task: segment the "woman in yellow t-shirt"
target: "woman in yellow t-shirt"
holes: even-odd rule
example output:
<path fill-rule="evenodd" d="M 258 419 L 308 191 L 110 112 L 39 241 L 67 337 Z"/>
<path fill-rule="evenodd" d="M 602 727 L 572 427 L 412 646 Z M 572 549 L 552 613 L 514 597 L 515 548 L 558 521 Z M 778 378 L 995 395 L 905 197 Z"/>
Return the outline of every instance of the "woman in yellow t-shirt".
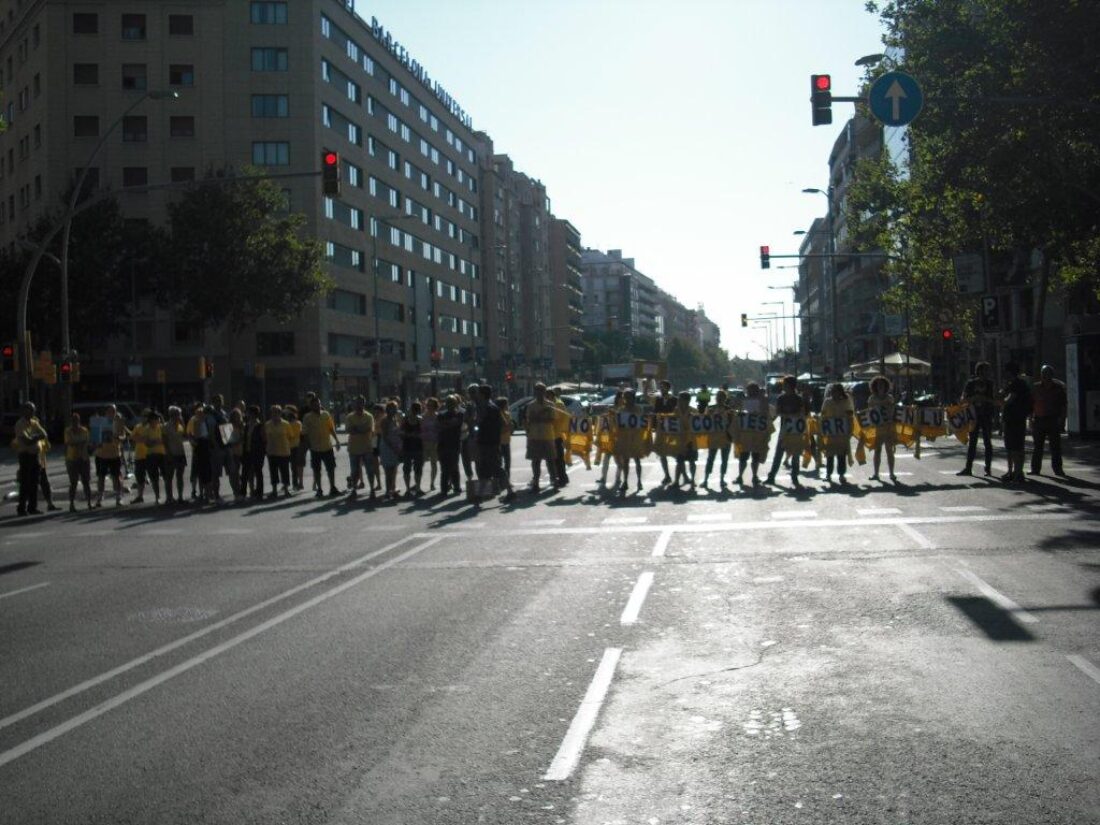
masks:
<path fill-rule="evenodd" d="M 642 491 L 642 478 L 641 459 L 649 454 L 651 447 L 649 420 L 636 405 L 636 391 L 628 388 L 623 395 L 623 407 L 612 415 L 611 425 L 614 429 L 614 454 L 618 468 L 616 479 L 617 483 L 620 475 L 622 480 L 618 490 L 622 494 L 627 493 L 629 478 L 629 464 L 632 459 L 635 465 L 638 492 Z"/>
<path fill-rule="evenodd" d="M 83 486 L 88 509 L 92 509 L 92 499 L 90 485 L 90 462 L 89 458 L 90 440 L 90 430 L 82 425 L 80 414 L 75 412 L 71 415 L 71 424 L 64 430 L 65 460 L 69 481 L 69 511 L 76 512 L 75 500 L 78 482 Z"/>
<path fill-rule="evenodd" d="M 187 461 L 184 444 L 185 435 L 181 409 L 177 406 L 169 406 L 168 411 L 168 419 L 163 426 L 163 438 L 165 446 L 164 469 L 163 474 L 165 486 L 165 501 L 170 504 L 183 501 L 183 477 Z M 173 482 L 175 486 L 175 497 L 173 493 Z"/>
<path fill-rule="evenodd" d="M 271 489 L 268 499 L 277 498 L 276 486 L 281 482 L 284 496 L 290 497 L 291 426 L 283 417 L 282 408 L 278 405 L 273 405 L 270 410 L 270 417 L 264 426 L 265 445 Z"/>
<path fill-rule="evenodd" d="M 283 415 L 289 426 L 289 439 L 291 450 L 290 471 L 292 488 L 296 491 L 302 490 L 305 461 L 305 447 L 302 441 L 302 425 L 296 405 L 287 404 L 283 408 Z"/>

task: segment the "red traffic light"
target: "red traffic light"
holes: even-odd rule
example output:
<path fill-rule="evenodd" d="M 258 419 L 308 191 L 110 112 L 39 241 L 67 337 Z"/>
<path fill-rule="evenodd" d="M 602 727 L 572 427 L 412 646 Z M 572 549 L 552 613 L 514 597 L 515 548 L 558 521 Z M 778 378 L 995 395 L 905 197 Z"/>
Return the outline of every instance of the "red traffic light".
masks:
<path fill-rule="evenodd" d="M 67 374 L 71 373 L 72 369 L 71 363 L 67 362 L 63 362 L 60 366 L 61 374 Z"/>
<path fill-rule="evenodd" d="M 953 339 L 953 330 L 946 328 L 942 330 L 942 339 L 945 341 L 949 341 Z"/>
<path fill-rule="evenodd" d="M 514 379 L 514 375 L 512 371 L 506 371 L 505 376 L 505 382 L 512 382 Z"/>
<path fill-rule="evenodd" d="M 826 74 L 822 74 L 813 76 L 815 88 L 820 91 L 831 91 L 831 76 Z"/>
<path fill-rule="evenodd" d="M 14 346 L 9 344 L 10 345 L 4 345 L 0 350 L 0 355 L 4 358 L 14 358 Z"/>
<path fill-rule="evenodd" d="M 323 161 L 326 166 L 335 166 L 338 164 L 339 158 L 338 154 L 334 152 L 328 152 L 324 154 Z"/>

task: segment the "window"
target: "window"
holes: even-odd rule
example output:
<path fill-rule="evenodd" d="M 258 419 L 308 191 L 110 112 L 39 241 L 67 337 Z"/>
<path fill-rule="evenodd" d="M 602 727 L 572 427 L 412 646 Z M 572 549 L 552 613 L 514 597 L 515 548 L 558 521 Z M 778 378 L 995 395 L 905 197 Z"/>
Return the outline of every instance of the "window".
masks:
<path fill-rule="evenodd" d="M 36 149 L 41 146 L 42 137 L 42 133 L 41 124 L 36 124 L 33 129 L 34 141 L 34 145 Z"/>
<path fill-rule="evenodd" d="M 147 117 L 143 116 L 128 116 L 123 119 L 122 129 L 124 142 L 145 142 L 148 140 Z"/>
<path fill-rule="evenodd" d="M 168 19 L 169 23 L 168 27 L 169 35 L 176 36 L 192 36 L 194 33 L 194 20 L 192 15 L 170 14 Z"/>
<path fill-rule="evenodd" d="M 197 324 L 176 321 L 173 325 L 173 344 L 180 346 L 200 345 L 202 342 L 202 327 Z"/>
<path fill-rule="evenodd" d="M 183 137 L 189 138 L 195 136 L 195 118 L 192 116 L 170 116 L 170 136 L 178 138 Z"/>
<path fill-rule="evenodd" d="M 253 95 L 251 99 L 251 110 L 253 118 L 284 118 L 289 116 L 289 95 L 263 94 L 264 95 Z"/>
<path fill-rule="evenodd" d="M 277 71 L 284 72 L 288 70 L 288 50 L 284 48 L 268 48 L 253 48 L 251 51 L 252 71 L 258 72 L 267 71 Z"/>
<path fill-rule="evenodd" d="M 252 164 L 263 166 L 278 166 L 289 165 L 289 142 L 253 142 L 252 147 Z"/>
<path fill-rule="evenodd" d="M 99 134 L 99 120 L 98 116 L 74 116 L 74 126 L 73 133 L 74 137 L 97 137 Z"/>
<path fill-rule="evenodd" d="M 361 352 L 366 350 L 368 343 L 366 340 L 358 336 L 328 333 L 328 354 L 350 357 L 359 357 Z"/>
<path fill-rule="evenodd" d="M 291 331 L 280 331 L 278 332 L 257 332 L 256 337 L 256 355 L 265 356 L 295 355 L 295 334 Z"/>
<path fill-rule="evenodd" d="M 194 67 L 190 64 L 170 64 L 169 69 L 169 84 L 173 86 L 187 86 L 189 87 L 194 85 Z"/>
<path fill-rule="evenodd" d="M 146 16 L 143 14 L 123 14 L 121 18 L 121 33 L 122 39 L 129 40 L 142 40 L 146 39 Z"/>
<path fill-rule="evenodd" d="M 326 242 L 325 257 L 327 261 L 333 264 L 362 272 L 364 256 L 361 250 L 353 249 L 331 241 Z"/>
<path fill-rule="evenodd" d="M 99 81 L 98 76 L 98 64 L 94 63 L 77 63 L 73 65 L 73 83 L 76 85 L 97 85 Z"/>
<path fill-rule="evenodd" d="M 256 24 L 286 24 L 288 20 L 288 2 L 251 2 L 251 23 Z"/>
<path fill-rule="evenodd" d="M 175 183 L 195 181 L 195 167 L 172 167 L 170 170 L 170 180 Z"/>
<path fill-rule="evenodd" d="M 329 293 L 327 297 L 328 308 L 345 313 L 365 316 L 367 309 L 366 295 L 345 290 L 336 289 Z"/>
<path fill-rule="evenodd" d="M 147 71 L 146 64 L 122 64 L 122 86 L 123 90 L 145 91 L 147 87 Z"/>
<path fill-rule="evenodd" d="M 72 29 L 73 34 L 98 34 L 98 15 L 95 13 L 74 13 Z"/>
<path fill-rule="evenodd" d="M 123 167 L 123 176 L 122 178 L 124 187 L 139 186 L 143 186 L 148 184 L 148 173 L 146 167 Z"/>
<path fill-rule="evenodd" d="M 377 299 L 377 312 L 379 320 L 384 321 L 393 321 L 404 322 L 404 306 L 399 303 L 383 299 Z"/>

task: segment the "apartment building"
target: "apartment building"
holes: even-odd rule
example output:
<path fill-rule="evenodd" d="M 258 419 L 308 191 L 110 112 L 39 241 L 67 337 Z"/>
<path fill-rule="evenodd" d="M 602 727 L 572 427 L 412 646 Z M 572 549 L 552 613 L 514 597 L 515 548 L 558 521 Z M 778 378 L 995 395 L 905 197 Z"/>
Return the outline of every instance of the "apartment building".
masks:
<path fill-rule="evenodd" d="M 581 236 L 579 231 L 566 219 L 552 218 L 550 228 L 550 261 L 551 283 L 550 320 L 551 337 L 553 342 L 553 370 L 557 378 L 573 378 L 580 368 L 583 352 L 583 322 L 584 304 L 581 268 L 582 256 Z"/>
<path fill-rule="evenodd" d="M 0 243 L 10 244 L 44 211 L 57 208 L 78 170 L 88 167 L 90 184 L 116 189 L 200 178 L 214 170 L 252 166 L 275 174 L 300 173 L 282 183 L 290 210 L 305 214 L 307 231 L 321 240 L 335 289 L 288 326 L 267 322 L 230 342 L 222 332 L 189 328 L 145 296 L 137 302 L 135 340 L 73 343 L 80 351 L 98 353 L 81 365 L 88 390 L 107 394 L 132 362 L 139 364 L 138 397 L 162 397 L 154 378 L 163 370 L 173 394 L 194 395 L 198 391 L 197 356 L 206 355 L 217 363 L 213 389 L 226 389 L 232 371 L 234 392 L 254 391 L 258 364 L 263 364 L 268 398 L 294 398 L 310 387 L 334 393 L 409 391 L 433 377 L 473 374 L 479 348 L 484 349 L 480 178 L 493 146 L 456 102 L 379 22 L 363 20 L 346 0 L 301 0 L 297 2 L 9 0 L 0 4 L 0 71 L 4 72 L 6 132 L 0 136 Z M 164 221 L 171 192 L 119 192 L 123 212 L 137 220 Z M 342 191 L 339 198 L 323 198 L 317 173 L 324 150 L 341 155 Z M 57 340 L 53 330 L 41 330 L 35 340 Z M 178 92 L 178 100 L 156 99 L 165 91 Z"/>
<path fill-rule="evenodd" d="M 584 300 L 583 326 L 586 330 L 616 332 L 633 338 L 642 337 L 658 340 L 661 334 L 662 321 L 658 303 L 659 295 L 655 282 L 636 268 L 633 258 L 624 258 L 621 250 L 613 249 L 606 252 L 595 249 L 584 249 L 581 256 L 581 265 Z"/>

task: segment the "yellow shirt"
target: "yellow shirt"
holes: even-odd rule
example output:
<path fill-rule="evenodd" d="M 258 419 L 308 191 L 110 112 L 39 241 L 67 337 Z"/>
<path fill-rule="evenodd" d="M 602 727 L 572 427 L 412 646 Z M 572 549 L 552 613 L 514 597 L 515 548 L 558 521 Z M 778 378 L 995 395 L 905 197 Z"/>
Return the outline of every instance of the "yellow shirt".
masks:
<path fill-rule="evenodd" d="M 300 420 L 295 419 L 295 420 L 287 422 L 289 426 L 289 444 L 292 450 L 297 449 L 301 441 L 302 425 Z"/>
<path fill-rule="evenodd" d="M 147 455 L 159 455 L 163 456 L 165 453 L 164 430 L 162 424 L 146 424 L 144 439 L 146 445 Z"/>
<path fill-rule="evenodd" d="M 42 440 L 46 439 L 47 435 L 39 420 L 33 416 L 29 418 L 22 417 L 17 421 L 14 430 L 14 437 L 11 443 L 12 449 L 19 453 L 31 455 L 37 455 L 39 451 L 39 445 L 35 437 L 40 436 Z"/>
<path fill-rule="evenodd" d="M 143 423 L 137 423 L 130 432 L 134 443 L 134 460 L 142 460 L 146 459 L 148 450 L 146 440 L 147 425 Z"/>
<path fill-rule="evenodd" d="M 90 441 L 90 432 L 87 427 L 80 426 L 76 427 L 70 426 L 64 430 L 64 443 L 66 447 L 65 457 L 66 461 L 86 460 L 88 456 L 87 448 Z"/>
<path fill-rule="evenodd" d="M 501 441 L 501 445 L 510 445 L 513 427 L 513 422 L 509 411 L 506 407 L 501 409 L 502 420 Z"/>
<path fill-rule="evenodd" d="M 555 408 L 549 403 L 535 400 L 526 407 L 527 433 L 528 441 L 554 441 L 554 424 L 556 416 Z"/>
<path fill-rule="evenodd" d="M 304 416 L 302 426 L 310 450 L 314 452 L 325 452 L 331 450 L 333 446 L 331 439 L 336 435 L 334 422 L 331 415 L 325 409 L 317 413 L 311 411 Z"/>
<path fill-rule="evenodd" d="M 362 413 L 352 412 L 346 416 L 345 423 L 348 436 L 347 441 L 349 455 L 364 455 L 371 451 L 371 444 L 375 423 L 372 413 L 366 411 Z"/>
<path fill-rule="evenodd" d="M 163 427 L 163 438 L 167 453 L 174 456 L 179 456 L 184 455 L 184 443 L 183 439 L 184 429 L 181 424 L 169 421 Z"/>
<path fill-rule="evenodd" d="M 266 440 L 266 455 L 274 457 L 290 457 L 290 423 L 284 420 L 275 421 L 270 420 L 265 423 L 264 428 Z"/>

